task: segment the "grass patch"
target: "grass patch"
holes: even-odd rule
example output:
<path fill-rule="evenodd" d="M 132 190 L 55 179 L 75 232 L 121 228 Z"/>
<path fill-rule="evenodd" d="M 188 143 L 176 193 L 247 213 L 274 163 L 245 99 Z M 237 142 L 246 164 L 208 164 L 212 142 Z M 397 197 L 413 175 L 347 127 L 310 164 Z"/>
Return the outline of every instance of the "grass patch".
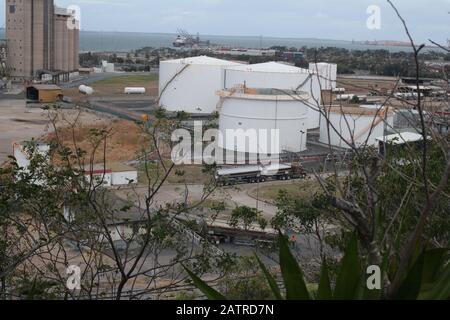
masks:
<path fill-rule="evenodd" d="M 145 86 L 148 85 L 148 82 L 155 81 L 159 79 L 159 76 L 156 74 L 150 74 L 148 75 L 138 75 L 120 76 L 114 77 L 96 82 L 92 85 L 113 85 L 132 86 L 136 86 L 141 85 Z"/>
<path fill-rule="evenodd" d="M 97 97 L 106 96 L 124 96 L 124 87 L 144 87 L 146 90 L 145 96 L 157 96 L 159 91 L 158 86 L 158 81 L 159 77 L 158 74 L 138 74 L 136 75 L 124 75 L 112 77 L 102 80 L 97 81 L 89 85 L 94 89 L 93 96 Z M 64 94 L 75 99 L 80 99 L 86 97 L 78 91 L 78 87 L 64 90 Z"/>
<path fill-rule="evenodd" d="M 203 172 L 203 166 L 176 166 L 168 177 L 167 182 L 171 184 L 205 184 L 210 181 L 211 177 Z M 155 163 L 148 163 L 148 174 L 152 183 L 153 183 L 157 180 L 161 180 L 164 176 L 164 172 L 163 168 L 159 165 Z M 141 166 L 139 170 L 139 181 L 144 184 L 148 184 L 149 180 L 145 171 L 145 167 Z M 166 165 L 167 169 L 171 165 L 169 161 Z"/>
<path fill-rule="evenodd" d="M 223 206 L 224 208 L 222 209 L 227 210 L 231 208 L 227 203 L 216 200 L 208 199 L 204 201 L 202 205 L 203 207 L 211 210 L 220 208 Z"/>
<path fill-rule="evenodd" d="M 303 199 L 311 199 L 315 193 L 321 191 L 321 186 L 317 181 L 313 180 L 307 180 L 305 181 L 296 181 L 290 184 L 265 186 L 260 186 L 259 191 L 259 198 L 262 200 L 273 203 L 275 202 L 279 195 L 280 191 L 284 190 L 291 196 Z M 256 188 L 250 192 L 251 196 L 256 197 L 258 192 Z"/>

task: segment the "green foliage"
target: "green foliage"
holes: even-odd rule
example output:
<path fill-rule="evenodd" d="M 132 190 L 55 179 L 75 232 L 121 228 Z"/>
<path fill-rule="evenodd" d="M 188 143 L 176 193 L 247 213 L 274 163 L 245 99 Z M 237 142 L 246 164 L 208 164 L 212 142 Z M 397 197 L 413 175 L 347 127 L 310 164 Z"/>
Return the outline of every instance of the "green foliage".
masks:
<path fill-rule="evenodd" d="M 233 210 L 229 223 L 230 226 L 234 228 L 244 227 L 247 231 L 253 224 L 257 223 L 261 228 L 261 229 L 265 229 L 267 226 L 267 222 L 262 216 L 260 211 L 255 208 L 251 208 L 246 206 L 241 206 Z"/>
<path fill-rule="evenodd" d="M 336 280 L 336 284 L 334 294 L 334 299 L 339 300 L 351 300 L 355 298 L 362 274 L 361 263 L 359 258 L 358 249 L 358 244 L 356 236 L 354 236 L 349 243 L 346 249 L 344 257 L 341 262 L 341 266 Z"/>
<path fill-rule="evenodd" d="M 394 76 L 415 77 L 416 73 L 414 60 L 412 52 L 390 52 L 387 50 L 350 50 L 343 48 L 326 47 L 322 48 L 305 48 L 305 54 L 308 63 L 323 60 L 338 64 L 338 74 L 352 74 L 359 70 L 368 70 L 372 75 Z M 421 52 L 420 57 L 421 61 L 430 60 L 446 59 L 446 54 L 438 52 Z M 420 65 L 420 74 L 424 77 L 436 77 L 436 73 L 431 70 L 422 62 Z"/>
<path fill-rule="evenodd" d="M 307 290 L 312 286 L 307 286 L 303 276 L 303 272 L 289 249 L 287 239 L 281 234 L 279 240 L 280 254 L 280 263 L 287 300 L 348 300 L 367 299 L 376 295 L 367 292 L 365 280 L 366 275 L 361 266 L 362 262 L 359 255 L 358 244 L 356 235 L 349 241 L 343 258 L 340 263 L 340 270 L 333 288 L 328 269 L 327 264 L 323 263 L 317 291 Z M 450 266 L 447 255 L 449 251 L 448 249 L 424 251 L 416 260 L 402 284 L 401 289 L 395 299 L 407 299 L 411 300 L 424 299 L 436 299 L 445 300 L 450 299 Z M 273 277 L 259 259 L 258 260 L 261 268 L 274 295 L 278 299 L 282 299 L 282 294 Z M 201 280 L 187 270 L 189 274 L 200 290 L 209 298 L 214 295 L 210 293 L 214 291 Z M 381 293 L 381 289 L 373 291 Z M 378 298 L 384 297 L 379 293 Z"/>
<path fill-rule="evenodd" d="M 35 277 L 31 280 L 27 279 L 22 279 L 20 287 L 18 290 L 18 294 L 26 300 L 52 300 L 57 298 L 57 295 L 51 291 L 59 284 L 49 281 L 45 281 Z"/>
<path fill-rule="evenodd" d="M 310 296 L 306 285 L 303 273 L 296 260 L 289 248 L 289 244 L 286 238 L 280 234 L 279 240 L 280 254 L 280 264 L 283 278 L 286 289 L 286 296 L 288 300 L 309 300 Z"/>
<path fill-rule="evenodd" d="M 155 117 L 160 120 L 165 119 L 167 118 L 166 111 L 164 108 L 158 108 L 155 112 Z"/>
<path fill-rule="evenodd" d="M 283 298 L 276 281 L 257 255 L 255 255 L 256 258 L 258 262 L 258 264 L 261 269 L 262 270 L 273 293 L 273 294 L 277 300 L 282 300 Z"/>
<path fill-rule="evenodd" d="M 223 293 L 229 300 L 269 300 L 275 298 L 270 287 L 266 280 L 266 278 L 259 268 L 258 258 L 251 256 L 244 256 L 242 257 L 236 257 L 229 269 L 225 272 L 224 277 L 219 280 L 217 284 L 219 291 Z"/>
<path fill-rule="evenodd" d="M 209 299 L 214 300 L 226 300 L 226 298 L 221 294 L 214 289 L 209 286 L 205 283 L 188 269 L 187 268 L 183 266 L 185 270 L 199 290 L 201 290 L 204 295 Z"/>
<path fill-rule="evenodd" d="M 350 103 L 355 104 L 359 104 L 361 102 L 358 96 L 354 95 L 350 101 Z"/>
<path fill-rule="evenodd" d="M 318 289 L 316 296 L 317 300 L 332 300 L 333 296 L 331 285 L 330 277 L 329 274 L 329 270 L 326 261 L 324 261 L 322 265 L 322 268 L 320 277 L 320 281 Z"/>

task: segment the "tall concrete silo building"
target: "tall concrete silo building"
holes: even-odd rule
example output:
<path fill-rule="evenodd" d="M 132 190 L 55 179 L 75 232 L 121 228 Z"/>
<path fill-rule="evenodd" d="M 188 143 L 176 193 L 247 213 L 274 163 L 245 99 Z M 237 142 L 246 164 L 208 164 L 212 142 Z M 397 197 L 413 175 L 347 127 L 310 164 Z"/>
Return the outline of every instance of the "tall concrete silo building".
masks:
<path fill-rule="evenodd" d="M 74 14 L 65 8 L 55 7 L 55 13 L 54 17 L 55 31 L 54 35 L 55 39 L 55 64 L 54 69 L 57 71 L 70 72 L 78 69 L 79 65 L 79 29 L 76 22 L 72 21 L 74 18 Z"/>
<path fill-rule="evenodd" d="M 7 52 L 7 62 L 11 77 L 14 81 L 30 80 L 44 72 L 69 72 L 78 69 L 78 54 L 79 44 L 74 43 L 79 40 L 79 29 L 71 28 L 70 19 L 74 19 L 73 14 L 64 9 L 55 7 L 53 0 L 6 0 L 6 28 Z"/>

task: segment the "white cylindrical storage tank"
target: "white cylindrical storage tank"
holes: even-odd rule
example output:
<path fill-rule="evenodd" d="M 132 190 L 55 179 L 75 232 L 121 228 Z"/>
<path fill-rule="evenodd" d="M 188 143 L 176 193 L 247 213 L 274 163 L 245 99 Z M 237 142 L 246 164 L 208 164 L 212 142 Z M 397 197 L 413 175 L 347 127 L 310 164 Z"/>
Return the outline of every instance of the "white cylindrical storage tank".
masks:
<path fill-rule="evenodd" d="M 308 116 L 308 120 L 307 129 L 319 128 L 320 114 L 317 109 L 321 104 L 321 92 L 319 82 L 319 77 L 309 70 L 275 62 L 229 67 L 224 69 L 224 85 L 225 89 L 231 89 L 238 85 L 244 85 L 250 88 L 269 88 L 283 90 L 307 92 L 310 96 L 309 102 L 310 106 Z"/>
<path fill-rule="evenodd" d="M 300 152 L 306 150 L 307 136 L 307 122 L 308 108 L 305 102 L 309 100 L 309 95 L 305 93 L 299 94 L 295 100 L 291 95 L 281 93 L 277 90 L 271 89 L 243 89 L 239 90 L 224 90 L 217 93 L 221 98 L 221 107 L 219 123 L 219 127 L 222 137 L 218 139 L 218 147 L 223 150 L 236 153 L 241 156 L 245 154 L 254 156 L 259 154 L 262 158 L 269 154 L 276 157 L 285 151 L 294 152 Z"/>
<path fill-rule="evenodd" d="M 94 91 L 93 88 L 85 85 L 80 85 L 79 88 L 79 92 L 80 92 L 87 95 L 92 95 Z"/>
<path fill-rule="evenodd" d="M 124 93 L 127 94 L 145 94 L 146 92 L 146 88 L 142 87 L 128 87 L 124 88 Z"/>
<path fill-rule="evenodd" d="M 323 117 L 321 121 L 320 136 L 320 142 L 327 145 L 331 144 L 334 147 L 350 149 L 349 144 L 358 147 L 370 146 L 375 147 L 377 146 L 376 138 L 385 135 L 385 131 L 393 127 L 394 121 L 394 114 L 390 109 L 386 108 L 380 109 L 381 107 L 377 108 L 356 106 L 335 107 L 328 107 L 326 111 L 329 122 Z"/>
<path fill-rule="evenodd" d="M 232 66 L 241 65 L 238 63 L 217 59 L 205 56 L 195 57 L 175 60 L 163 61 L 160 62 L 160 72 L 159 87 L 160 92 L 159 105 L 168 111 L 173 112 L 182 111 L 193 114 L 210 114 L 216 111 L 219 98 L 216 94 L 217 91 L 223 89 L 223 68 L 227 66 Z"/>
<path fill-rule="evenodd" d="M 332 90 L 336 89 L 337 85 L 337 66 L 336 64 L 324 63 L 311 63 L 309 66 L 310 71 L 314 72 L 319 74 L 321 79 L 321 89 L 324 90 Z"/>

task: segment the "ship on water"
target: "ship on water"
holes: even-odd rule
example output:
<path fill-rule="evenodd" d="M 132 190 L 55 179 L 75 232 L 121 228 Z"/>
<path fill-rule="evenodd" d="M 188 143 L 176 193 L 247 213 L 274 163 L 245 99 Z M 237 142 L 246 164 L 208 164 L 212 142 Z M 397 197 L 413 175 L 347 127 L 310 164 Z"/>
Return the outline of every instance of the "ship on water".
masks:
<path fill-rule="evenodd" d="M 198 33 L 195 37 L 190 34 L 186 31 L 182 29 L 178 29 L 178 33 L 176 38 L 175 38 L 173 42 L 173 46 L 177 48 L 184 48 L 203 47 L 207 47 L 211 46 L 210 41 L 202 41 Z"/>

